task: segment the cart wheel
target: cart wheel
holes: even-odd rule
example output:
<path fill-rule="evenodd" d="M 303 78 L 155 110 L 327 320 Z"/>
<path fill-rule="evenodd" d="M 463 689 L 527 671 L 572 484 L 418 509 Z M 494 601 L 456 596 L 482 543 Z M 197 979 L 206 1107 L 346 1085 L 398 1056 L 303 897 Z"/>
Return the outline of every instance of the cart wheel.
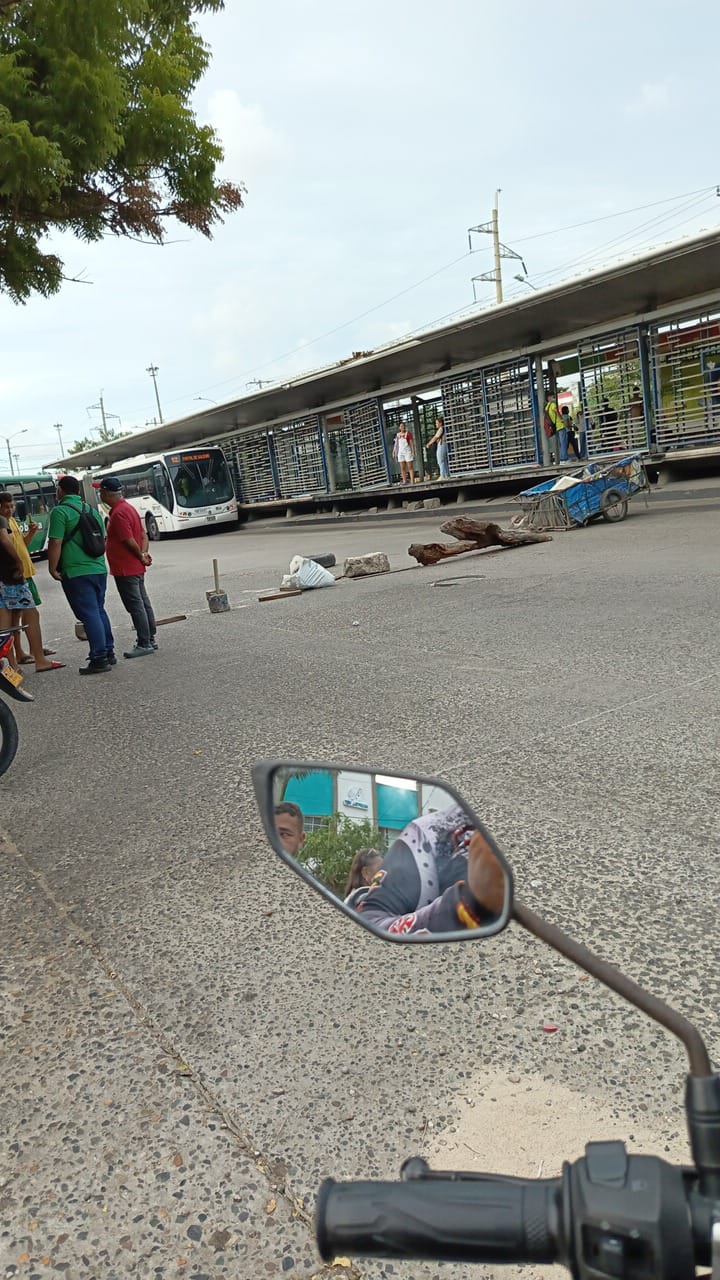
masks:
<path fill-rule="evenodd" d="M 604 520 L 610 522 L 617 522 L 621 521 L 626 517 L 628 509 L 628 501 L 619 490 L 613 489 L 609 489 L 602 495 L 601 504 L 601 513 Z"/>

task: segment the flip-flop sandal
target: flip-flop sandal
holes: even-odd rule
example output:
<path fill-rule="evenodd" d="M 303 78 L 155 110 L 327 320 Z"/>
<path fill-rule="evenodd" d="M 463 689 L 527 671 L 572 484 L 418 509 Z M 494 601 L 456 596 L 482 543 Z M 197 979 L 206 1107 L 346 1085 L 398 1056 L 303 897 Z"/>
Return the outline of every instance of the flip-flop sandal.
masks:
<path fill-rule="evenodd" d="M 52 662 L 49 667 L 45 668 L 36 668 L 37 673 L 44 673 L 51 670 L 65 669 L 66 664 L 58 662 Z"/>
<path fill-rule="evenodd" d="M 28 665 L 34 663 L 34 658 L 31 656 L 26 656 L 20 659 L 19 665 Z"/>
<path fill-rule="evenodd" d="M 43 652 L 44 656 L 54 656 L 56 653 L 56 651 L 49 648 L 43 648 Z"/>

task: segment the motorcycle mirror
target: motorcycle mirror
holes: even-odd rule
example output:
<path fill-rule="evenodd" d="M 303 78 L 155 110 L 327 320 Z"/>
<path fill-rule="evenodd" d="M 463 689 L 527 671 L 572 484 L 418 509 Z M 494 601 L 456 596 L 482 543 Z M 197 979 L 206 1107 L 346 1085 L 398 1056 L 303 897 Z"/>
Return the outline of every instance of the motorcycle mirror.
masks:
<path fill-rule="evenodd" d="M 305 761 L 260 762 L 253 768 L 253 783 L 265 830 L 272 847 L 290 868 L 343 913 L 373 933 L 392 941 L 413 942 L 464 941 L 498 934 L 513 914 L 513 877 L 506 858 L 478 816 L 454 789 L 439 779 Z"/>

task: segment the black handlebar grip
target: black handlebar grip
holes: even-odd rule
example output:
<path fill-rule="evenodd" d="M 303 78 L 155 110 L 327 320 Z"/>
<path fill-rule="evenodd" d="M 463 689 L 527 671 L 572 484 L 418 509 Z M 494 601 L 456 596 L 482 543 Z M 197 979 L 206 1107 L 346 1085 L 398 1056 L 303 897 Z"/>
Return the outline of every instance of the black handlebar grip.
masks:
<path fill-rule="evenodd" d="M 338 1183 L 331 1179 L 323 1181 L 318 1198 L 316 1233 L 321 1258 L 327 1262 L 340 1255 L 504 1263 L 552 1263 L 560 1259 L 559 1238 L 561 1179 L 529 1180 L 483 1176 L 465 1180 L 434 1174 L 432 1178 L 399 1182 L 360 1182 Z"/>

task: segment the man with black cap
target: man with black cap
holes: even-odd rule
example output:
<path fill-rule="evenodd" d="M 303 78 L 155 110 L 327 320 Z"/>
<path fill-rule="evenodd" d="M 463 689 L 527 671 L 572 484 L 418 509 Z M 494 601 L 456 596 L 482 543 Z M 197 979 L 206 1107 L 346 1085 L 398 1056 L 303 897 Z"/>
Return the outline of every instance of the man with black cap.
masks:
<path fill-rule="evenodd" d="M 108 475 L 94 485 L 99 489 L 101 501 L 109 508 L 106 551 L 110 572 L 113 577 L 123 604 L 132 618 L 137 634 L 136 646 L 123 654 L 126 659 L 152 655 L 158 647 L 156 640 L 156 620 L 145 586 L 146 568 L 153 563 L 148 551 L 148 536 L 139 513 L 122 495 L 122 485 L 118 477 Z"/>

